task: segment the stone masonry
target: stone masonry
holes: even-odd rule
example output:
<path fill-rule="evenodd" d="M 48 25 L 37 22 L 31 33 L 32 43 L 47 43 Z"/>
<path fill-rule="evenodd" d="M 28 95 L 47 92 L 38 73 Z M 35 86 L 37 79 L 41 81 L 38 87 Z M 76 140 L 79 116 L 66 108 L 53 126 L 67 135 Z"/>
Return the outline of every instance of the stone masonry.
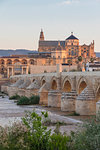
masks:
<path fill-rule="evenodd" d="M 13 95 L 17 94 L 30 97 L 31 96 L 34 94 L 39 94 L 40 96 L 40 104 L 47 105 L 53 107 L 60 107 L 62 111 L 67 111 L 71 112 L 74 111 L 79 114 L 82 115 L 92 115 L 96 114 L 96 105 L 97 107 L 97 112 L 99 111 L 100 103 L 99 104 L 100 96 L 100 72 L 62 72 L 61 67 L 57 66 L 58 69 L 56 73 L 48 73 L 23 75 L 18 75 L 10 77 L 11 85 L 7 86 L 6 85 L 6 90 L 9 96 L 13 96 Z M 1 87 L 1 91 L 3 91 L 5 89 L 4 87 L 5 85 Z"/>

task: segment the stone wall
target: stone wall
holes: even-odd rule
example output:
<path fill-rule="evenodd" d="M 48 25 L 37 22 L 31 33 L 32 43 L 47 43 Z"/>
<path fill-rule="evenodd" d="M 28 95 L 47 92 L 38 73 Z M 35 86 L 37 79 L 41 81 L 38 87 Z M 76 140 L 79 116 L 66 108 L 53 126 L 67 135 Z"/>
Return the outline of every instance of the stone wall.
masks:
<path fill-rule="evenodd" d="M 56 72 L 57 68 L 56 65 L 52 66 L 54 65 L 48 66 L 43 65 L 45 66 L 34 66 L 36 65 L 30 67 L 30 73 L 33 74 L 43 73 L 48 72 Z M 71 66 L 70 65 L 70 69 L 69 66 L 62 66 L 62 71 L 66 71 L 66 72 L 70 70 L 68 69 L 73 70 L 77 70 L 77 66 L 75 65 Z"/>

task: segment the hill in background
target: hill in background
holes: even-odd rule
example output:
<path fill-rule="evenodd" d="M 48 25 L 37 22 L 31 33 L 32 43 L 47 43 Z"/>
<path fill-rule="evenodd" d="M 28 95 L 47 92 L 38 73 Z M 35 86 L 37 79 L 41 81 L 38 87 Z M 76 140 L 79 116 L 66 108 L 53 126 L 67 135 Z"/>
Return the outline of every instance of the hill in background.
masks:
<path fill-rule="evenodd" d="M 35 53 L 38 51 L 32 50 L 21 49 L 11 50 L 4 50 L 0 49 L 0 57 L 4 56 L 17 55 L 28 55 L 28 53 L 32 53 L 30 52 Z M 99 57 L 100 57 L 100 52 L 96 52 L 96 56 Z"/>
<path fill-rule="evenodd" d="M 0 57 L 4 56 L 17 55 L 26 55 L 31 52 L 33 52 L 33 51 L 24 49 L 20 49 L 12 50 L 2 50 L 1 48 L 0 53 Z M 36 51 L 34 51 L 34 52 L 35 52 Z"/>

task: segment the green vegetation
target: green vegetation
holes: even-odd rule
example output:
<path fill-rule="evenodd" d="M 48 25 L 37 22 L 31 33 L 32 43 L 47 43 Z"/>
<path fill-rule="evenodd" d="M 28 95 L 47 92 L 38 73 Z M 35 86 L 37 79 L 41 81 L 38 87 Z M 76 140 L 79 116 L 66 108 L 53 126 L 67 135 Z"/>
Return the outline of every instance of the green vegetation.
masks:
<path fill-rule="evenodd" d="M 17 100 L 17 105 L 28 105 L 39 104 L 39 101 L 40 99 L 38 95 L 34 95 L 28 98 L 29 97 L 24 96 L 20 96 L 16 94 L 16 95 L 13 96 L 8 99 L 13 100 Z"/>
<path fill-rule="evenodd" d="M 93 119 L 88 122 L 84 123 L 82 127 L 81 126 L 81 131 L 74 133 L 75 132 L 71 132 L 70 136 L 64 134 L 63 136 L 59 131 L 59 124 L 57 123 L 56 129 L 55 129 L 53 134 L 51 134 L 51 130 L 47 130 L 47 126 L 44 125 L 44 123 L 47 119 L 48 117 L 48 113 L 46 112 L 42 112 L 40 116 L 34 112 L 30 113 L 29 111 L 24 118 L 23 117 L 22 122 L 18 122 L 13 124 L 12 126 L 3 128 L 4 127 L 0 127 L 0 150 L 99 150 L 100 148 L 100 116 L 97 118 L 99 118 L 97 121 L 96 118 Z"/>
<path fill-rule="evenodd" d="M 68 116 L 79 116 L 81 115 L 75 112 L 72 113 L 68 114 Z"/>
<path fill-rule="evenodd" d="M 10 97 L 9 99 L 12 100 L 19 100 L 20 98 L 20 96 L 16 94 L 16 95 Z"/>
<path fill-rule="evenodd" d="M 78 58 L 78 62 L 81 62 L 82 60 L 82 56 L 79 56 Z"/>
<path fill-rule="evenodd" d="M 77 150 L 99 150 L 100 148 L 100 116 L 99 114 L 99 118 L 98 122 L 96 118 L 95 118 L 84 124 L 83 127 L 84 128 L 83 131 L 77 133 L 73 139 L 74 149 Z"/>
<path fill-rule="evenodd" d="M 20 97 L 21 98 L 17 101 L 17 105 L 26 105 L 39 104 L 39 100 L 40 100 L 39 96 L 35 95 L 34 95 L 29 98 L 24 96 Z"/>
<path fill-rule="evenodd" d="M 92 57 L 90 59 L 91 64 L 92 63 L 93 63 L 95 59 Z"/>

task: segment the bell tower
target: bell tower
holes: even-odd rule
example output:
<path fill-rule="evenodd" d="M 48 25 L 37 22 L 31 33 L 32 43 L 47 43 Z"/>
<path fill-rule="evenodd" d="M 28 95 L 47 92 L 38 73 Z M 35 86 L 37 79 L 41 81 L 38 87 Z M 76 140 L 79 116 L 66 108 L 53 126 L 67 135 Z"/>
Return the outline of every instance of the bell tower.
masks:
<path fill-rule="evenodd" d="M 44 41 L 44 34 L 42 29 L 41 29 L 39 41 Z"/>

